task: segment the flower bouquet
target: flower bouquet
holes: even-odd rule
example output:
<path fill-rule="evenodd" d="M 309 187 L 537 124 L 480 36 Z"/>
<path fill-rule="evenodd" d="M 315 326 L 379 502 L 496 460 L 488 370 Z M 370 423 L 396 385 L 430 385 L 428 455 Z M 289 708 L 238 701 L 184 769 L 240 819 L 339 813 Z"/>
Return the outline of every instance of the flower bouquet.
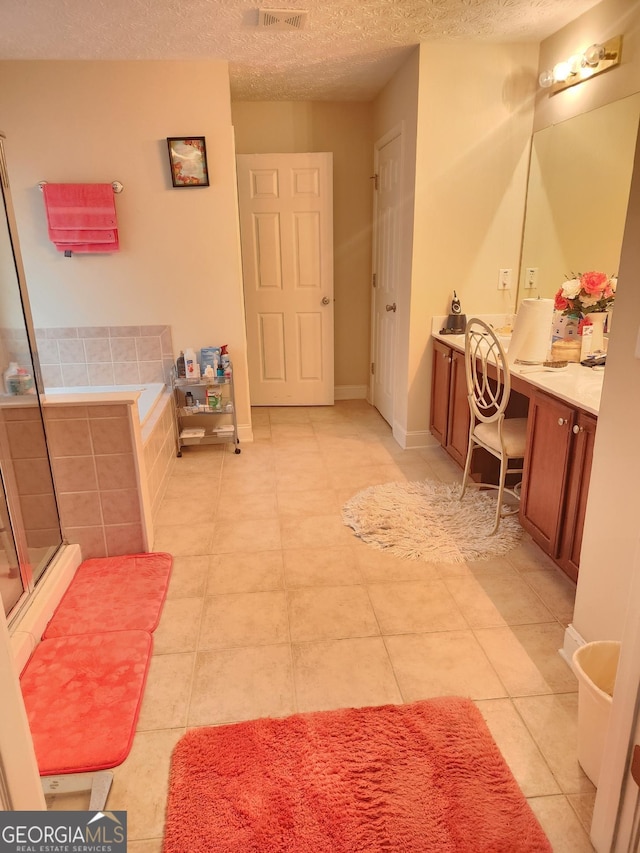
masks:
<path fill-rule="evenodd" d="M 609 276 L 601 272 L 590 271 L 582 274 L 578 274 L 565 282 L 555 295 L 554 307 L 564 315 L 578 318 L 585 317 L 590 313 L 599 313 L 607 311 L 613 306 L 617 283 L 617 276 Z"/>

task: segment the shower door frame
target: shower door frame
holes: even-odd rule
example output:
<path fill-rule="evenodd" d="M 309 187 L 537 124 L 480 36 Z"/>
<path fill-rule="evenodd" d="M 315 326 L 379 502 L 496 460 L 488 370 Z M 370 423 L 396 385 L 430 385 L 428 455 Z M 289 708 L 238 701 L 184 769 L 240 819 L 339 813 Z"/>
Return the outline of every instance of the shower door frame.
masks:
<path fill-rule="evenodd" d="M 46 566 L 35 581 L 27 542 L 26 531 L 22 522 L 22 515 L 16 482 L 8 465 L 2 465 L 1 485 L 4 489 L 10 524 L 10 532 L 16 549 L 23 591 L 5 618 L 10 627 L 20 616 L 28 606 L 37 584 L 45 575 L 66 543 L 62 529 L 60 511 L 53 473 L 41 397 L 44 392 L 32 315 L 30 305 L 25 273 L 20 250 L 17 225 L 10 188 L 5 150 L 6 135 L 0 130 L 0 179 L 2 194 L 0 201 L 4 207 L 23 317 L 26 337 L 32 362 L 35 387 L 52 486 L 52 494 L 56 509 L 60 539 L 58 544 L 49 556 Z M 5 460 L 0 457 L 0 466 Z"/>

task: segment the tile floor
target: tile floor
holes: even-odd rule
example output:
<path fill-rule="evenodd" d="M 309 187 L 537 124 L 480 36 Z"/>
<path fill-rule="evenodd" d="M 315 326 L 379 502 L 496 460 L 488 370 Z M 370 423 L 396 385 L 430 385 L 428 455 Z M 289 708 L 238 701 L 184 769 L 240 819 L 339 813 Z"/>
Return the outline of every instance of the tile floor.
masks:
<path fill-rule="evenodd" d="M 421 450 L 401 451 L 380 415 L 363 401 L 345 401 L 332 408 L 261 408 L 253 411 L 255 441 L 236 456 L 229 445 L 188 448 L 177 462 L 156 521 L 155 550 L 171 552 L 176 557 L 169 593 L 155 638 L 154 655 L 132 752 L 116 771 L 108 808 L 128 810 L 130 853 L 160 853 L 171 749 L 189 727 L 349 706 L 407 702 L 440 695 L 463 694 L 474 699 L 557 853 L 592 850 L 587 834 L 596 791 L 576 761 L 577 681 L 558 653 L 573 610 L 574 586 L 528 539 L 504 558 L 459 565 L 418 563 L 391 557 L 359 541 L 341 521 L 340 508 L 347 498 L 363 487 L 396 479 L 458 481 L 462 473 L 437 444 Z M 57 798 L 53 808 L 74 807 Z"/>

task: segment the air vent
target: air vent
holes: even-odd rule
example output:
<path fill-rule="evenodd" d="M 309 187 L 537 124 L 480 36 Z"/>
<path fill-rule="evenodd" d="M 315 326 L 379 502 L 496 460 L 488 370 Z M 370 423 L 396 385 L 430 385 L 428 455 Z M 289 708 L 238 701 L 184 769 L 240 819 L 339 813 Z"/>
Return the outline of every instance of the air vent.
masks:
<path fill-rule="evenodd" d="M 266 29 L 283 31 L 286 30 L 297 30 L 304 29 L 306 24 L 308 13 L 307 11 L 290 9 L 285 10 L 269 9 L 259 9 L 259 16 L 258 27 Z"/>

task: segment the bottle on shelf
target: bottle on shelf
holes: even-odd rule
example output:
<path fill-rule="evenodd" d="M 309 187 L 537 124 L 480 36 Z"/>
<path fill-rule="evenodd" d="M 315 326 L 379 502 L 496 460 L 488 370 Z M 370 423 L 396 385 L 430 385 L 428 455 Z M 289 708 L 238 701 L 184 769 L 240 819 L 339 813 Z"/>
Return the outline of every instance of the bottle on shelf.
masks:
<path fill-rule="evenodd" d="M 194 399 L 193 395 L 191 391 L 187 391 L 185 395 L 185 406 L 188 407 L 193 407 L 194 405 Z"/>
<path fill-rule="evenodd" d="M 186 378 L 184 352 L 181 350 L 176 363 L 176 373 L 178 378 Z"/>
<path fill-rule="evenodd" d="M 185 370 L 186 379 L 200 379 L 200 368 L 193 348 L 189 347 L 184 350 Z"/>

